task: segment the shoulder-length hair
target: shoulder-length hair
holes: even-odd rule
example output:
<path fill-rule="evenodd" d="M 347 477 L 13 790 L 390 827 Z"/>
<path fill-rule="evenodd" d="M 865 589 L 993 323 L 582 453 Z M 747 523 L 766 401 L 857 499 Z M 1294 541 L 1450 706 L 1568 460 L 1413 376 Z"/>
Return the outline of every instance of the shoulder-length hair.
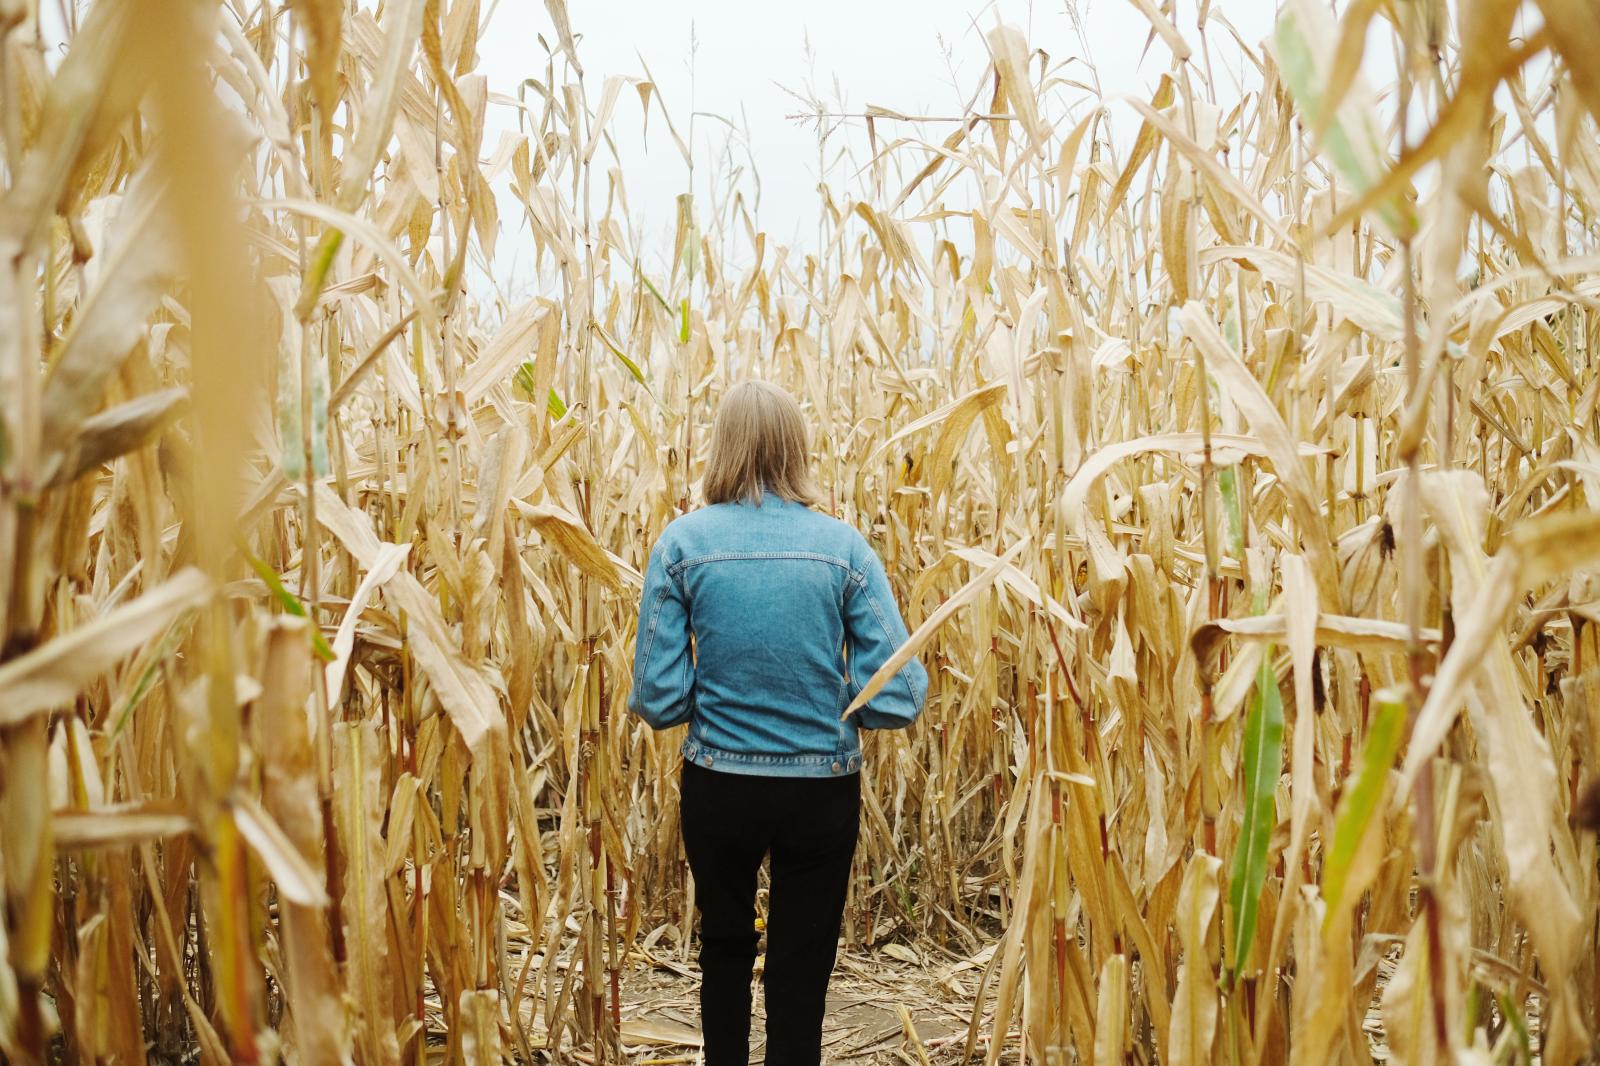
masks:
<path fill-rule="evenodd" d="M 763 380 L 749 380 L 733 385 L 722 398 L 715 420 L 702 490 L 707 504 L 745 501 L 760 502 L 763 488 L 787 500 L 815 507 L 822 498 L 808 468 L 806 426 L 796 401 L 784 389 Z"/>

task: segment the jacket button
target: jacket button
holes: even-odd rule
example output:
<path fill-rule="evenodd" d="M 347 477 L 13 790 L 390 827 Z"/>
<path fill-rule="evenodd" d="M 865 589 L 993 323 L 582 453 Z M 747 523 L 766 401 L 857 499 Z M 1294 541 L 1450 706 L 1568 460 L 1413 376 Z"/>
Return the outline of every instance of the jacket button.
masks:
<path fill-rule="evenodd" d="M 832 772 L 838 774 L 841 770 L 841 765 L 838 761 L 834 761 L 831 765 Z"/>
<path fill-rule="evenodd" d="M 707 754 L 704 758 L 704 763 L 706 767 L 711 767 L 713 763 L 713 759 L 711 755 Z"/>

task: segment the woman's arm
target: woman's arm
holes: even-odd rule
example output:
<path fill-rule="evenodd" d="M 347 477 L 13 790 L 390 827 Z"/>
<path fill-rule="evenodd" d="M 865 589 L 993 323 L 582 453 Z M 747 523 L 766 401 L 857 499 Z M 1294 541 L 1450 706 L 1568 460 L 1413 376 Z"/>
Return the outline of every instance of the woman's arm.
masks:
<path fill-rule="evenodd" d="M 681 589 L 667 569 L 662 543 L 658 540 L 650 555 L 645 575 L 636 640 L 632 685 L 627 707 L 655 729 L 665 729 L 685 722 L 693 711 L 694 665 L 690 648 L 689 613 Z"/>
<path fill-rule="evenodd" d="M 873 550 L 863 541 L 845 600 L 845 622 L 852 694 L 858 691 L 908 638 L 907 629 L 896 604 L 883 565 Z M 897 673 L 857 714 L 861 727 L 871 729 L 905 728 L 916 719 L 924 703 L 928 679 L 926 670 L 914 656 Z"/>

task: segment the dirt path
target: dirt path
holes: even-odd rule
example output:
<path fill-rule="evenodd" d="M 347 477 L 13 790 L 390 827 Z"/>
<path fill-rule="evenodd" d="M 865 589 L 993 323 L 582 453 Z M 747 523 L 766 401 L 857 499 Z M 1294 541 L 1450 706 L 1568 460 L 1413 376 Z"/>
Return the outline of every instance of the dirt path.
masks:
<path fill-rule="evenodd" d="M 830 989 L 829 1010 L 824 1029 L 824 1063 L 949 1065 L 961 1061 L 974 993 L 989 951 L 972 960 L 947 957 L 931 950 L 892 945 L 886 951 L 845 953 L 840 957 Z M 698 970 L 669 958 L 637 952 L 623 978 L 623 1036 L 629 1064 L 699 1063 L 698 1002 Z M 752 1062 L 761 1061 L 765 1048 L 759 988 L 753 1021 Z M 980 1037 L 975 1048 L 982 1051 L 987 1043 Z M 907 1017 L 914 1036 L 907 1033 Z"/>

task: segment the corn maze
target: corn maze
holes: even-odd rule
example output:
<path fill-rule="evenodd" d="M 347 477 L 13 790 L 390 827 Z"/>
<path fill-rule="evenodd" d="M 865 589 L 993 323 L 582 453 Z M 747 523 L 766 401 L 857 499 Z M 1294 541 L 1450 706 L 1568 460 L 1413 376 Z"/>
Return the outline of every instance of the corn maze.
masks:
<path fill-rule="evenodd" d="M 651 1057 L 621 1026 L 630 971 L 688 951 L 693 899 L 676 825 L 678 733 L 655 734 L 625 712 L 641 569 L 662 526 L 694 505 L 710 420 L 722 389 L 750 375 L 780 383 L 802 402 L 831 511 L 863 531 L 884 560 L 932 684 L 917 727 L 871 738 L 845 945 L 866 952 L 897 944 L 958 962 L 969 1032 L 933 1054 L 937 1063 L 1595 1062 L 1600 1020 L 1600 366 L 1600 9 L 1584 0 L 1284 0 L 1265 42 L 1230 35 L 1229 0 L 1129 3 L 1156 88 L 1143 100 L 1101 98 L 1071 15 L 981 29 L 991 62 L 953 123 L 870 108 L 843 127 L 852 164 L 820 187 L 817 241 L 784 247 L 754 226 L 743 197 L 680 196 L 672 248 L 652 249 L 630 219 L 618 145 L 648 125 L 689 154 L 683 112 L 635 74 L 583 69 L 584 6 L 547 0 L 547 28 L 520 90 L 478 73 L 479 0 L 101 1 L 71 7 L 61 48 L 45 48 L 37 3 L 0 0 L 0 896 L 0 1053 L 11 1062 L 629 1062 Z M 513 299 L 491 274 L 502 244 L 522 242 L 539 284 Z M 1241 56 L 1242 92 L 1211 68 L 1223 46 Z M 490 139 L 485 115 L 514 106 L 518 132 Z M 1392 83 L 1368 77 L 1378 50 L 1394 57 Z M 932 1061 L 910 1035 L 897 1061 Z"/>

